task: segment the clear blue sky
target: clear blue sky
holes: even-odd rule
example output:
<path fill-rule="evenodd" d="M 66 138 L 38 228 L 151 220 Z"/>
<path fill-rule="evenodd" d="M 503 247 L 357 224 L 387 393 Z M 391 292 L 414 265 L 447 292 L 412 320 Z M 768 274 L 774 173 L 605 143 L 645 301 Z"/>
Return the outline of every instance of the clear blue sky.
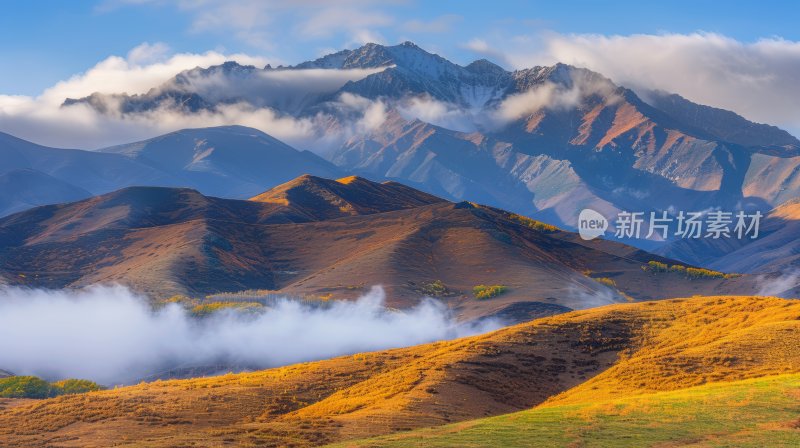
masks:
<path fill-rule="evenodd" d="M 242 8 L 235 20 L 227 20 L 222 0 L 208 0 L 204 6 L 191 6 L 192 1 L 143 0 L 76 1 L 29 0 L 4 3 L 0 23 L 0 94 L 35 95 L 58 81 L 85 70 L 110 55 L 123 55 L 142 42 L 166 43 L 172 51 L 187 52 L 222 50 L 229 53 L 242 52 L 292 63 L 316 57 L 327 49 L 354 47 L 354 29 L 365 29 L 389 43 L 407 39 L 462 63 L 475 59 L 477 55 L 463 46 L 466 41 L 487 36 L 527 34 L 540 32 L 613 34 L 715 32 L 746 42 L 775 36 L 794 41 L 800 40 L 800 7 L 793 1 L 722 2 L 705 0 L 658 2 L 630 1 L 422 1 L 371 2 L 367 0 L 352 0 L 341 9 L 361 14 L 346 13 L 342 19 L 327 13 L 332 23 L 322 21 L 324 30 L 310 36 L 303 27 L 322 7 L 313 0 L 301 0 L 299 6 L 291 2 L 267 1 L 268 9 L 263 17 L 248 16 L 248 9 L 258 2 L 245 0 L 229 2 Z M 222 23 L 207 23 L 218 18 Z"/>

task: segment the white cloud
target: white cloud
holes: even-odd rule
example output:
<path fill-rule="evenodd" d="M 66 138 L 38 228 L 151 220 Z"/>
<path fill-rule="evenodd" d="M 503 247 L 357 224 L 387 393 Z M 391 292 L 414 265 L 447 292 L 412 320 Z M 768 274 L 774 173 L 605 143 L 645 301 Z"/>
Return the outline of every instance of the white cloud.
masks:
<path fill-rule="evenodd" d="M 166 44 L 159 42 L 154 44 L 144 43 L 134 48 L 128 53 L 127 62 L 132 66 L 139 66 L 151 64 L 163 61 L 168 58 L 169 48 Z"/>
<path fill-rule="evenodd" d="M 457 323 L 442 304 L 431 300 L 425 300 L 415 307 L 401 312 L 385 310 L 383 289 L 375 288 L 355 302 L 335 301 L 326 306 L 315 307 L 288 300 L 280 301 L 260 314 L 222 313 L 197 321 L 175 303 L 158 311 L 151 310 L 144 299 L 121 287 L 93 287 L 82 291 L 53 291 L 12 289 L 0 289 L 0 368 L 22 375 L 31 374 L 51 379 L 74 377 L 91 379 L 107 385 L 125 383 L 175 367 L 220 365 L 226 363 L 264 368 L 361 352 L 413 345 L 474 334 L 500 328 L 499 321 L 486 321 L 474 325 Z"/>
<path fill-rule="evenodd" d="M 777 38 L 769 38 L 750 43 L 741 42 L 722 35 L 710 33 L 614 36 L 594 35 L 567 35 L 550 33 L 537 36 L 518 36 L 503 42 L 502 51 L 514 67 L 519 68 L 563 62 L 597 71 L 618 83 L 636 89 L 659 89 L 679 94 L 695 102 L 734 111 L 751 120 L 777 125 L 800 135 L 800 91 L 797 87 L 797 80 L 800 76 L 800 43 Z M 476 47 L 477 52 L 499 51 L 500 45 L 490 46 L 486 44 L 486 48 Z"/>
<path fill-rule="evenodd" d="M 341 34 L 349 39 L 360 43 L 365 36 L 379 37 L 380 35 L 375 28 L 385 27 L 393 24 L 393 17 L 379 10 L 387 6 L 385 1 L 373 0 L 341 0 L 334 3 L 324 0 L 294 0 L 290 2 L 278 0 L 108 0 L 97 9 L 102 13 L 124 6 L 156 5 L 160 6 L 173 5 L 191 18 L 190 31 L 197 33 L 211 32 L 232 34 L 240 40 L 256 48 L 275 50 L 273 31 L 285 23 L 298 23 L 291 31 L 294 37 L 300 39 L 325 39 Z"/>
<path fill-rule="evenodd" d="M 581 72 L 571 73 L 571 78 L 563 79 L 558 83 L 547 81 L 527 91 L 506 97 L 493 107 L 480 107 L 468 108 L 427 97 L 415 97 L 403 100 L 397 106 L 398 110 L 407 120 L 416 118 L 435 125 L 463 132 L 484 131 L 496 130 L 512 122 L 529 116 L 542 109 L 564 109 L 576 106 L 584 99 L 593 95 L 598 96 L 610 105 L 620 99 L 614 92 L 614 87 L 608 80 Z"/>
<path fill-rule="evenodd" d="M 45 90 L 38 99 L 47 103 L 59 105 L 67 98 L 80 98 L 96 92 L 105 93 L 123 93 L 134 94 L 145 93 L 150 89 L 163 83 L 181 71 L 197 67 L 206 67 L 232 60 L 261 67 L 268 63 L 269 59 L 242 54 L 225 54 L 213 51 L 200 54 L 180 53 L 169 55 L 168 47 L 160 43 L 152 44 L 144 43 L 131 50 L 126 57 L 110 56 L 85 72 L 74 76 Z"/>
<path fill-rule="evenodd" d="M 397 107 L 406 118 L 415 118 L 460 131 L 491 130 L 531 114 L 542 107 L 566 107 L 593 91 L 608 96 L 601 84 L 579 80 L 570 89 L 548 84 L 503 100 L 494 110 L 466 108 L 425 98 L 411 98 L 396 104 L 360 100 L 356 109 L 354 98 L 340 98 L 330 106 L 347 109 L 347 123 L 327 116 L 296 118 L 275 111 L 292 113 L 321 93 L 332 92 L 348 81 L 363 78 L 374 71 L 366 70 L 339 71 L 321 70 L 260 72 L 234 81 L 222 76 L 191 79 L 197 91 L 211 99 L 247 98 L 249 102 L 224 106 L 216 113 L 187 114 L 163 109 L 136 115 L 101 115 L 85 107 L 59 108 L 65 97 L 80 98 L 96 91 L 108 93 L 144 93 L 185 69 L 216 64 L 233 59 L 241 63 L 261 66 L 267 63 L 265 58 L 209 52 L 201 54 L 170 54 L 165 44 L 143 44 L 130 51 L 126 57 L 112 56 L 83 73 L 54 85 L 37 98 L 0 95 L 0 130 L 46 145 L 94 148 L 146 138 L 183 128 L 233 124 L 250 125 L 300 148 L 323 152 L 354 133 L 376 128 L 385 118 L 387 109 Z M 569 36 L 548 34 L 540 37 L 539 52 L 530 52 L 532 37 L 509 39 L 508 59 L 516 66 L 534 66 L 562 61 L 596 70 L 622 84 L 638 88 L 657 88 L 682 94 L 692 100 L 734 110 L 751 119 L 783 126 L 791 131 L 800 129 L 800 99 L 793 79 L 800 70 L 799 44 L 775 39 L 746 45 L 718 35 Z M 496 51 L 487 41 L 475 40 L 467 45 L 474 50 L 488 54 Z"/>
<path fill-rule="evenodd" d="M 473 132 L 478 130 L 483 120 L 484 113 L 480 110 L 472 110 L 450 103 L 439 101 L 430 97 L 414 97 L 402 102 L 398 106 L 398 110 L 403 117 L 410 120 L 417 119 L 442 127 L 462 132 Z"/>
<path fill-rule="evenodd" d="M 354 113 L 361 118 L 356 121 L 356 126 L 350 133 L 365 133 L 373 131 L 381 126 L 387 120 L 387 105 L 382 101 L 373 101 L 357 95 L 345 92 L 339 96 L 338 102 L 333 104 L 342 111 Z"/>
<path fill-rule="evenodd" d="M 131 115 L 101 114 L 86 104 L 61 108 L 29 98 L 0 96 L 0 131 L 37 143 L 50 146 L 92 149 L 148 138 L 181 129 L 237 124 L 268 130 L 270 134 L 280 139 L 301 143 L 313 137 L 313 123 L 309 120 L 301 120 L 280 116 L 270 109 L 237 104 L 221 107 L 218 113 L 202 112 L 195 114 L 185 114 L 171 110 L 159 109 L 140 114 Z"/>
<path fill-rule="evenodd" d="M 127 6 L 139 6 L 146 5 L 162 7 L 172 5 L 192 17 L 189 32 L 198 33 L 212 32 L 223 33 L 231 33 L 240 40 L 256 48 L 273 50 L 273 45 L 266 31 L 272 24 L 279 11 L 282 2 L 254 0 L 237 0 L 233 1 L 215 0 L 106 0 L 97 8 L 97 12 L 104 13 Z"/>
<path fill-rule="evenodd" d="M 445 14 L 434 19 L 427 21 L 416 19 L 405 22 L 401 27 L 404 31 L 412 33 L 445 33 L 451 30 L 455 24 L 462 20 L 462 16 L 454 14 Z"/>
<path fill-rule="evenodd" d="M 112 97 L 105 98 L 110 113 L 100 113 L 86 105 L 60 106 L 66 98 L 81 98 L 96 92 L 108 94 L 118 93 L 141 94 L 164 83 L 183 70 L 218 64 L 230 60 L 259 67 L 267 63 L 265 59 L 241 54 L 230 55 L 214 52 L 199 54 L 168 54 L 168 48 L 162 44 L 143 44 L 130 51 L 127 57 L 111 56 L 85 72 L 74 76 L 47 89 L 39 97 L 0 95 L 0 131 L 48 146 L 93 149 L 148 138 L 181 129 L 236 124 L 254 127 L 300 148 L 322 151 L 361 129 L 370 129 L 382 122 L 385 112 L 383 103 L 365 104 L 363 100 L 358 109 L 350 108 L 352 122 L 340 123 L 335 131 L 328 129 L 329 121 L 325 116 L 298 118 L 276 112 L 276 107 L 290 110 L 317 94 L 333 92 L 348 81 L 363 78 L 377 70 L 319 70 L 255 72 L 251 77 L 232 79 L 221 76 L 202 77 L 188 76 L 189 81 L 197 91 L 211 99 L 247 97 L 253 102 L 222 105 L 214 112 L 203 111 L 193 114 L 162 108 L 138 114 L 120 114 Z"/>
<path fill-rule="evenodd" d="M 775 273 L 767 275 L 758 276 L 756 280 L 759 287 L 758 295 L 768 296 L 785 297 L 795 288 L 800 286 L 800 272 L 779 273 Z"/>
<path fill-rule="evenodd" d="M 316 11 L 310 17 L 299 24 L 297 31 L 299 36 L 307 38 L 326 38 L 343 31 L 353 33 L 366 31 L 373 27 L 380 27 L 389 25 L 394 22 L 391 17 L 383 13 L 367 10 L 360 8 L 345 7 L 339 5 L 321 8 Z"/>
<path fill-rule="evenodd" d="M 373 68 L 371 69 L 352 69 L 340 70 L 316 69 L 259 71 L 243 75 L 217 73 L 216 75 L 200 74 L 189 72 L 185 74 L 183 88 L 189 86 L 190 90 L 213 102 L 224 101 L 233 98 L 246 98 L 248 103 L 258 106 L 267 106 L 284 111 L 294 112 L 317 95 L 334 92 L 350 81 L 355 81 L 383 70 L 386 68 Z"/>

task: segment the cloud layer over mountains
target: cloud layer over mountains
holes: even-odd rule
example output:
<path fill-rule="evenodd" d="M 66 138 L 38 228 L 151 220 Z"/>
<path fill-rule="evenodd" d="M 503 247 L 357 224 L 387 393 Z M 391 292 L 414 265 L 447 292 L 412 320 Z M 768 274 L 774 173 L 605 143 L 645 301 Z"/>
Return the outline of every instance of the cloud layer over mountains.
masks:
<path fill-rule="evenodd" d="M 698 103 L 734 111 L 751 120 L 779 126 L 796 135 L 800 134 L 800 91 L 796 87 L 796 81 L 800 75 L 800 43 L 776 37 L 762 39 L 751 43 L 743 42 L 715 33 L 611 35 L 581 34 L 567 35 L 548 33 L 543 35 L 519 36 L 500 43 L 486 42 L 473 43 L 474 48 L 488 55 L 499 54 L 517 68 L 560 62 L 590 69 L 601 73 L 617 83 L 634 89 L 641 93 L 646 90 L 655 89 L 676 93 Z"/>
<path fill-rule="evenodd" d="M 320 94 L 331 93 L 347 83 L 384 69 L 307 70 L 264 72 L 234 81 L 221 76 L 186 77 L 194 89 L 212 100 L 220 97 L 247 99 L 220 104 L 216 110 L 192 113 L 163 109 L 134 114 L 101 114 L 83 105 L 61 108 L 64 99 L 85 97 L 95 92 L 107 94 L 144 94 L 184 70 L 215 65 L 230 60 L 260 68 L 273 60 L 241 54 L 228 55 L 213 51 L 202 54 L 172 54 L 164 44 L 144 44 L 131 50 L 126 57 L 111 56 L 90 69 L 48 88 L 38 97 L 0 95 L 0 130 L 42 144 L 61 147 L 95 148 L 142 139 L 183 128 L 239 124 L 254 127 L 304 149 L 325 149 L 361 132 L 367 132 L 382 124 L 387 106 L 382 101 L 342 96 L 329 104 L 340 109 L 347 120 L 332 120 L 324 114 L 296 117 L 290 113 L 304 101 Z M 649 90 L 658 89 L 677 93 L 700 103 L 730 109 L 754 120 L 781 126 L 797 133 L 800 129 L 800 99 L 793 83 L 800 71 L 800 44 L 775 38 L 747 44 L 716 34 L 684 34 L 619 36 L 549 34 L 509 38 L 502 52 L 491 43 L 478 39 L 469 47 L 516 69 L 560 62 L 597 71 L 618 84 L 634 88 L 646 98 Z M 404 116 L 463 131 L 494 128 L 544 106 L 568 104 L 577 91 L 556 90 L 550 86 L 512 97 L 490 108 L 461 106 L 420 97 L 411 98 L 397 106 Z M 114 109 L 114 97 L 106 96 L 110 111 Z"/>
<path fill-rule="evenodd" d="M 501 322 L 489 321 L 474 325 L 457 323 L 442 305 L 432 301 L 424 301 L 416 307 L 402 312 L 387 311 L 383 306 L 385 294 L 378 286 L 355 302 L 336 301 L 325 307 L 313 307 L 289 300 L 280 301 L 262 313 L 253 315 L 231 312 L 221 312 L 201 320 L 194 319 L 176 303 L 154 312 L 143 298 L 122 287 L 98 287 L 80 291 L 56 291 L 9 289 L 0 290 L 0 367 L 18 374 L 33 374 L 52 379 L 72 377 L 88 378 L 108 385 L 129 382 L 164 370 L 181 367 L 222 365 L 268 367 L 395 347 L 409 346 L 437 340 L 456 338 L 500 328 Z"/>
<path fill-rule="evenodd" d="M 324 119 L 296 118 L 277 112 L 274 108 L 258 106 L 258 96 L 285 102 L 315 94 L 334 91 L 348 81 L 363 78 L 376 70 L 311 70 L 263 73 L 242 82 L 234 82 L 221 76 L 199 79 L 187 76 L 193 87 L 211 96 L 222 95 L 251 99 L 255 101 L 221 105 L 216 111 L 190 114 L 168 109 L 151 110 L 144 113 L 123 115 L 115 112 L 114 94 L 143 94 L 163 84 L 183 70 L 218 65 L 230 60 L 262 67 L 267 63 L 266 59 L 239 54 L 227 55 L 216 52 L 201 54 L 170 54 L 162 44 L 143 44 L 130 51 L 126 58 L 112 56 L 83 73 L 56 84 L 37 97 L 0 95 L 0 131 L 48 146 L 92 149 L 146 138 L 181 129 L 237 124 L 256 128 L 287 142 L 303 147 L 311 146 L 332 138 L 346 138 L 346 129 L 340 129 L 327 135 L 321 132 L 326 124 Z M 373 124 L 383 105 L 354 101 L 350 98 L 343 98 L 340 105 L 347 112 L 355 112 L 357 116 L 350 125 L 355 129 Z M 96 92 L 103 94 L 110 113 L 100 113 L 84 104 L 62 107 L 64 99 L 87 97 Z"/>

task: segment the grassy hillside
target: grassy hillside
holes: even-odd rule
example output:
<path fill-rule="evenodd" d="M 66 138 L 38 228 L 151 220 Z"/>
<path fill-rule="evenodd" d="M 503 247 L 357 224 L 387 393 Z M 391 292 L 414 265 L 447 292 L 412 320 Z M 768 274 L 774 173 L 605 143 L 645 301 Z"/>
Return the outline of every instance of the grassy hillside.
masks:
<path fill-rule="evenodd" d="M 139 446 L 214 445 L 313 446 L 471 420 L 531 409 L 563 409 L 605 403 L 645 394 L 680 390 L 710 383 L 800 373 L 800 301 L 753 297 L 699 297 L 644 303 L 622 304 L 559 315 L 507 328 L 485 335 L 394 350 L 363 354 L 257 372 L 210 378 L 159 382 L 17 405 L 0 412 L 0 446 L 25 446 L 55 443 L 64 446 L 106 446 L 111 441 Z"/>
<path fill-rule="evenodd" d="M 641 326 L 635 343 L 620 353 L 620 358 L 614 366 L 580 385 L 548 400 L 551 405 L 600 400 L 628 395 L 690 387 L 718 381 L 734 380 L 800 371 L 800 302 L 756 297 L 719 297 L 711 298 L 677 299 L 658 304 L 651 302 L 631 307 L 620 307 L 619 311 L 638 321 Z M 576 314 L 587 318 L 603 319 L 604 309 L 598 309 Z"/>
<path fill-rule="evenodd" d="M 691 446 L 696 447 L 797 447 L 800 443 L 800 375 L 793 374 L 731 382 L 710 384 L 676 391 L 648 394 L 612 400 L 540 407 L 516 413 L 362 441 L 340 443 L 338 447 L 484 447 L 488 446 L 517 447 L 564 447 L 568 446 L 603 447 Z"/>

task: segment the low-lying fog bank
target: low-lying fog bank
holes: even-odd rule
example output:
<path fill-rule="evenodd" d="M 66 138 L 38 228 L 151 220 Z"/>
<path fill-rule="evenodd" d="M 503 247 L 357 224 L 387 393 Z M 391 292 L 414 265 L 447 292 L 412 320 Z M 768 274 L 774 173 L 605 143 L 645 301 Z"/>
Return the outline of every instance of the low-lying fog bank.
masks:
<path fill-rule="evenodd" d="M 252 313 L 223 310 L 202 319 L 195 318 L 177 303 L 154 311 L 146 299 L 121 286 L 97 286 L 79 291 L 56 291 L 0 288 L 0 367 L 21 375 L 30 374 L 53 380 L 65 378 L 85 378 L 107 385 L 124 384 L 170 369 L 197 366 L 249 366 L 264 368 L 361 352 L 413 345 L 485 332 L 499 328 L 503 325 L 495 320 L 469 324 L 457 322 L 444 306 L 427 298 L 414 308 L 402 311 L 389 311 L 383 307 L 385 296 L 383 288 L 375 287 L 355 302 L 336 301 L 322 308 L 288 299 L 280 300 L 262 312 Z"/>

